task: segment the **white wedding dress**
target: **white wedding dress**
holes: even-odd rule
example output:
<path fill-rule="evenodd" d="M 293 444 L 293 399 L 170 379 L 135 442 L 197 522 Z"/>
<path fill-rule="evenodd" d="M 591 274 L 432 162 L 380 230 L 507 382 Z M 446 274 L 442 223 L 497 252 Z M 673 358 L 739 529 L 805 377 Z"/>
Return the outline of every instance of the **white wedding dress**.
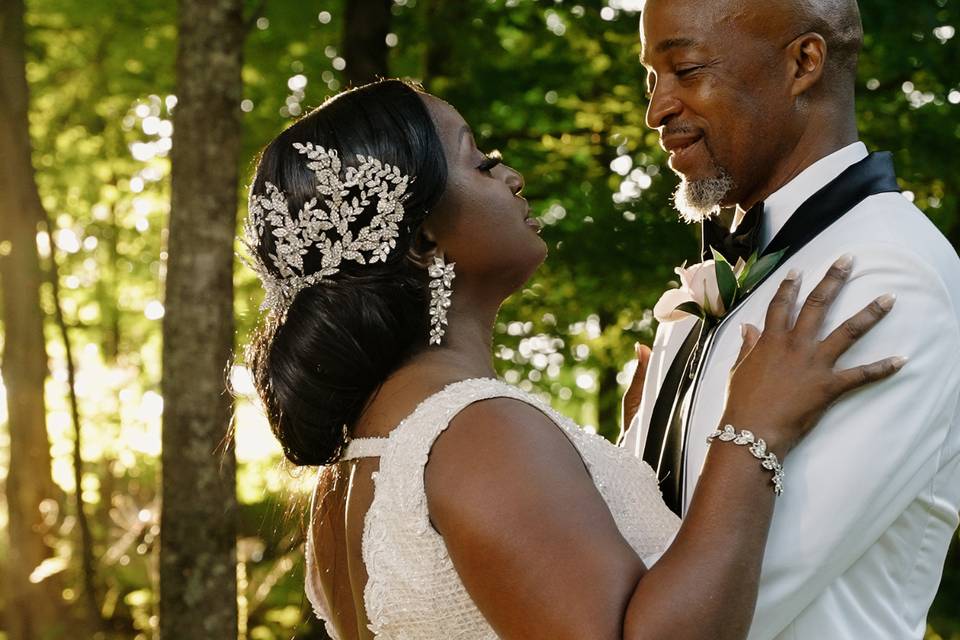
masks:
<path fill-rule="evenodd" d="M 380 640 L 492 639 L 497 637 L 467 592 L 449 556 L 443 539 L 430 524 L 424 481 L 424 469 L 433 443 L 460 411 L 474 402 L 492 398 L 513 398 L 537 408 L 554 421 L 578 451 L 624 538 L 648 566 L 658 559 L 677 532 L 680 521 L 663 503 L 653 469 L 634 455 L 581 428 L 538 399 L 513 386 L 494 379 L 472 379 L 451 384 L 425 400 L 385 438 L 352 440 L 343 459 L 379 456 L 379 471 L 373 474 L 374 496 L 365 517 L 361 552 L 369 577 L 364 590 L 364 602 L 372 633 Z M 317 616 L 326 623 L 328 635 L 338 640 L 330 620 L 329 606 L 317 581 L 311 530 L 307 534 L 306 563 L 306 592 Z"/>

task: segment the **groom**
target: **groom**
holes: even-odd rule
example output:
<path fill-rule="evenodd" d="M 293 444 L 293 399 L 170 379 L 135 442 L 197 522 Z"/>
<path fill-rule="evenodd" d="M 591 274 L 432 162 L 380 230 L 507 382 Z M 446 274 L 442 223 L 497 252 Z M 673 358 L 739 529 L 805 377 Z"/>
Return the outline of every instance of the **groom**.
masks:
<path fill-rule="evenodd" d="M 870 154 L 858 139 L 854 108 L 857 58 L 863 33 L 856 0 L 648 0 L 642 18 L 643 58 L 650 94 L 647 123 L 659 132 L 672 169 L 682 178 L 674 201 L 684 219 L 703 223 L 705 259 L 713 246 L 734 263 L 739 256 L 784 254 L 778 268 L 718 322 L 705 323 L 692 316 L 658 326 L 641 405 L 623 441 L 658 472 L 665 499 L 680 514 L 691 500 L 708 448 L 705 437 L 719 425 L 726 382 L 740 347 L 742 324 L 762 325 L 767 304 L 790 268 L 806 274 L 802 299 L 840 255 L 853 256 L 853 274 L 827 318 L 829 331 L 884 292 L 899 296 L 892 314 L 839 361 L 844 368 L 899 354 L 910 359 L 900 375 L 841 399 L 785 462 L 784 496 L 777 500 L 750 639 L 902 639 L 924 637 L 926 614 L 937 590 L 948 545 L 958 524 L 960 479 L 960 261 L 951 245 L 898 190 L 889 153 Z M 732 232 L 710 217 L 720 206 L 737 208 Z M 763 436 L 764 424 L 735 425 Z M 745 450 L 743 464 L 757 463 Z"/>

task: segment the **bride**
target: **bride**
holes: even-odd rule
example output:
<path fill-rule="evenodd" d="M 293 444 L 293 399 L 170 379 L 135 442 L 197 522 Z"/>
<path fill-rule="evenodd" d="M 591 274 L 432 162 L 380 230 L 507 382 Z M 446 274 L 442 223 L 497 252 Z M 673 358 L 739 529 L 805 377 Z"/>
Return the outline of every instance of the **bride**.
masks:
<path fill-rule="evenodd" d="M 263 280 L 269 312 L 247 353 L 271 425 L 289 460 L 298 465 L 323 465 L 308 532 L 306 589 L 331 638 L 439 639 L 444 638 L 745 638 L 752 617 L 761 562 L 777 489 L 792 489 L 779 464 L 838 396 L 896 372 L 904 362 L 895 358 L 841 372 L 832 368 L 838 357 L 885 315 L 883 305 L 871 305 L 821 342 L 818 338 L 825 312 L 850 273 L 850 259 L 838 260 L 792 323 L 801 275 L 789 273 L 769 308 L 763 332 L 745 325 L 742 352 L 731 374 L 726 409 L 687 517 L 682 523 L 663 505 L 653 470 L 629 453 L 581 429 L 533 396 L 497 380 L 492 362 L 492 330 L 500 304 L 525 283 L 546 256 L 546 246 L 522 196 L 523 178 L 494 154 L 482 153 L 464 119 L 448 104 L 402 81 L 386 80 L 342 93 L 286 129 L 262 151 L 253 183 L 245 239 L 247 262 Z"/>

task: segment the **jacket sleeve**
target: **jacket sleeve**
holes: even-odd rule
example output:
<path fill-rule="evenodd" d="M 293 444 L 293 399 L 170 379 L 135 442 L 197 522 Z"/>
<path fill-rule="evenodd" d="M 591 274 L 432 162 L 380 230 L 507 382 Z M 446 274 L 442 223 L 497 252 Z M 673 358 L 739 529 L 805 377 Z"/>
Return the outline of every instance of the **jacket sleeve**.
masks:
<path fill-rule="evenodd" d="M 763 566 L 758 600 L 750 640 L 769 639 L 778 635 L 869 549 L 920 494 L 932 488 L 949 431 L 956 428 L 960 382 L 960 329 L 952 297 L 960 293 L 949 291 L 940 275 L 921 257 L 893 245 L 873 244 L 848 248 L 856 259 L 853 276 L 828 314 L 823 336 L 882 293 L 896 293 L 897 301 L 892 313 L 840 359 L 838 368 L 846 368 L 898 355 L 910 360 L 896 376 L 846 395 L 825 414 L 814 431 L 785 459 L 785 494 L 777 504 Z M 803 290 L 808 291 L 815 283 L 807 281 Z M 806 279 L 812 281 L 814 274 L 808 270 Z"/>

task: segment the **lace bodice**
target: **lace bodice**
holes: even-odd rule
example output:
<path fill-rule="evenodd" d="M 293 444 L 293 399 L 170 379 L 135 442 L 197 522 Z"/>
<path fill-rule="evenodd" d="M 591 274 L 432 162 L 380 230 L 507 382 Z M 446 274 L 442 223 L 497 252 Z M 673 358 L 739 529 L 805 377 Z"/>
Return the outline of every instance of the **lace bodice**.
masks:
<path fill-rule="evenodd" d="M 479 400 L 503 397 L 516 399 L 535 407 L 552 419 L 570 440 L 579 453 L 624 538 L 649 567 L 660 557 L 679 527 L 679 519 L 664 505 L 653 470 L 646 463 L 597 435 L 589 433 L 535 397 L 515 387 L 493 379 L 475 379 L 457 382 L 426 399 L 390 433 L 388 438 L 352 441 L 345 458 L 380 455 L 379 471 L 373 474 L 374 495 L 365 519 L 361 552 L 369 577 L 363 594 L 371 630 L 378 639 L 429 640 L 456 638 L 468 640 L 497 638 L 494 632 L 470 598 L 448 554 L 443 538 L 430 525 L 423 472 L 433 443 L 462 409 Z M 321 590 L 313 586 L 312 535 L 307 534 L 307 594 L 319 619 L 329 620 L 328 606 Z M 328 635 L 337 640 L 331 624 L 327 624 Z"/>

